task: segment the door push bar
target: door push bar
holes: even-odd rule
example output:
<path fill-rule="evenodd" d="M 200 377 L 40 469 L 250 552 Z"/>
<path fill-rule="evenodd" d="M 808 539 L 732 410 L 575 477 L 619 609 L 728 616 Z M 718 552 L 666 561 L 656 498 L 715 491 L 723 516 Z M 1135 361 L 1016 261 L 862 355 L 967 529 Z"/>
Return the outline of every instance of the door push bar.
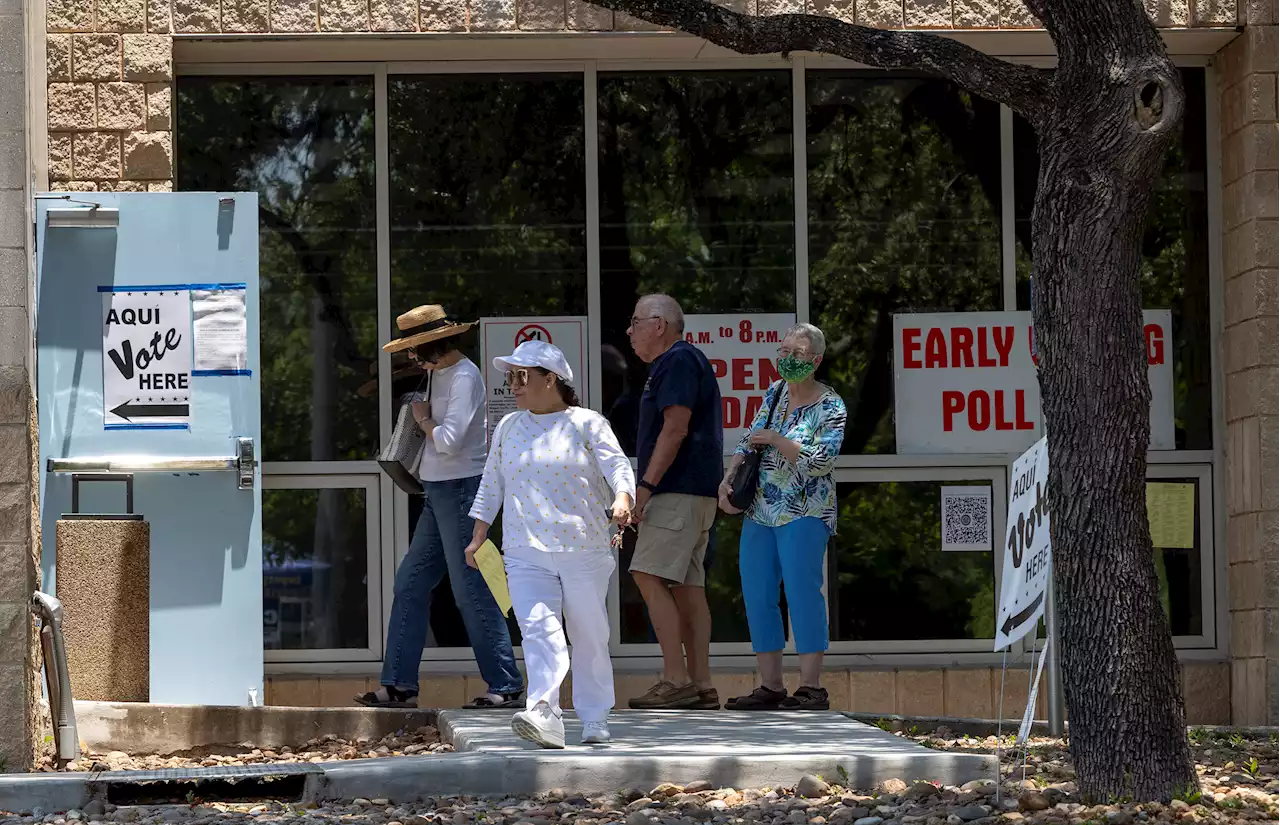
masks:
<path fill-rule="evenodd" d="M 209 472 L 236 471 L 238 489 L 246 490 L 254 488 L 254 471 L 258 465 L 253 438 L 236 438 L 236 454 L 228 457 L 185 457 L 115 456 L 53 458 L 47 459 L 47 471 L 51 473 L 95 474 L 128 474 L 162 472 Z"/>

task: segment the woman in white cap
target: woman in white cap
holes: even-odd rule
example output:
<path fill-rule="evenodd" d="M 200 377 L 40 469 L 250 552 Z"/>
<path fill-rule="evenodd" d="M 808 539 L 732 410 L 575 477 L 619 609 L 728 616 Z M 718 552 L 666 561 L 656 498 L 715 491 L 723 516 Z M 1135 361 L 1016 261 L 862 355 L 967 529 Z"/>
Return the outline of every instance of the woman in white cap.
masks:
<path fill-rule="evenodd" d="M 610 740 L 606 719 L 615 702 L 606 599 L 615 563 L 611 547 L 610 520 L 624 526 L 629 520 L 635 492 L 635 478 L 629 461 L 604 416 L 580 406 L 572 385 L 573 375 L 560 349 L 541 341 L 525 341 L 509 356 L 493 359 L 495 368 L 504 372 L 518 408 L 498 424 L 471 515 L 476 519 L 472 539 L 464 554 L 471 565 L 499 510 L 503 509 L 502 543 L 510 593 L 522 634 L 528 682 L 526 709 L 513 716 L 514 733 L 545 748 L 564 748 L 566 735 L 559 705 L 560 687 L 571 666 L 565 627 L 572 638 L 573 706 L 583 726 L 583 744 L 604 744 Z"/>

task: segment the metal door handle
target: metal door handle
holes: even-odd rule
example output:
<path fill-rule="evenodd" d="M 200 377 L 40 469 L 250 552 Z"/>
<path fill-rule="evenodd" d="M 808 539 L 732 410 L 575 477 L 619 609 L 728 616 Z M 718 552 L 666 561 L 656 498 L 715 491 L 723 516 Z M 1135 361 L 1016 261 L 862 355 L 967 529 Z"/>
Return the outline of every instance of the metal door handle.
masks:
<path fill-rule="evenodd" d="M 252 489 L 254 485 L 254 474 L 257 464 L 254 438 L 236 438 L 236 455 L 225 457 L 192 457 L 106 456 L 51 458 L 47 462 L 47 473 L 114 473 L 119 474 L 161 472 L 203 472 L 236 471 L 238 489 Z"/>

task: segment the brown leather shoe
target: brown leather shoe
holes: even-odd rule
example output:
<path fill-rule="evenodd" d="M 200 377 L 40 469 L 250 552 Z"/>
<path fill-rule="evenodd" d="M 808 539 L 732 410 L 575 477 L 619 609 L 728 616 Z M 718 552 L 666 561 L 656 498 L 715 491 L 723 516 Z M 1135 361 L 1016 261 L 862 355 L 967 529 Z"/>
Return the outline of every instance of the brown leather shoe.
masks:
<path fill-rule="evenodd" d="M 690 709 L 700 701 L 700 693 L 696 685 L 692 683 L 681 686 L 677 686 L 670 682 L 664 680 L 656 684 L 644 695 L 630 700 L 629 705 L 632 709 Z"/>
<path fill-rule="evenodd" d="M 719 710 L 721 705 L 716 688 L 699 691 L 698 702 L 690 706 L 690 709 L 705 710 Z"/>

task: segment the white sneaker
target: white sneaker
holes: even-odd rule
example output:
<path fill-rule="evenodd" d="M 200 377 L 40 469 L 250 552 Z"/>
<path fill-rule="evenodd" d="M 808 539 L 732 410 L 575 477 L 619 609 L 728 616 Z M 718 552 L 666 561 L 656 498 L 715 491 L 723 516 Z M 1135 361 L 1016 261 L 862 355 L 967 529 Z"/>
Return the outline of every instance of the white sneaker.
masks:
<path fill-rule="evenodd" d="M 540 702 L 532 709 L 519 712 L 514 715 L 511 724 L 513 732 L 521 738 L 549 749 L 563 749 L 565 745 L 565 731 L 562 719 L 544 702 Z"/>
<path fill-rule="evenodd" d="M 593 745 L 608 744 L 611 740 L 611 736 L 606 722 L 602 721 L 593 722 L 584 720 L 582 742 L 585 745 Z"/>

